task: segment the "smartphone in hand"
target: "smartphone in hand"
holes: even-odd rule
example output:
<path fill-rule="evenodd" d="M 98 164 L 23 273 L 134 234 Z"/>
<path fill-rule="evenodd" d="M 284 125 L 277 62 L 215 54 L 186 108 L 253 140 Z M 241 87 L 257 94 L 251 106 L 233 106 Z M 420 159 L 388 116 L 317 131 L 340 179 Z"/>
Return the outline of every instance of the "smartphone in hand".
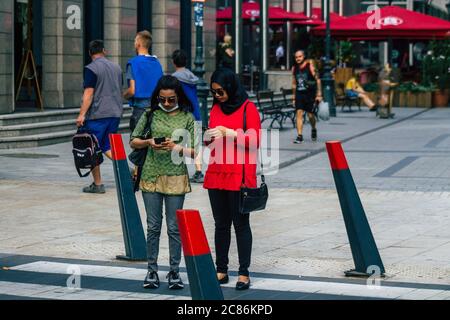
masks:
<path fill-rule="evenodd" d="M 165 137 L 156 137 L 158 138 L 154 138 L 154 142 L 156 145 L 160 145 L 167 140 L 166 139 Z"/>

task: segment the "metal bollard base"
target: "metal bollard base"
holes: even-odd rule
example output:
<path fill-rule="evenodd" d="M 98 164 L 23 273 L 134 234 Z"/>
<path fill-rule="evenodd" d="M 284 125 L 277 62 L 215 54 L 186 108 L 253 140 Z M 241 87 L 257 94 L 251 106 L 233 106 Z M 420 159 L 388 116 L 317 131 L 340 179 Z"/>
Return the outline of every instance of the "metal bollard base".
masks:
<path fill-rule="evenodd" d="M 122 255 L 117 255 L 116 258 L 117 260 L 132 261 L 147 261 L 147 258 L 145 257 L 141 258 L 137 257 L 139 258 L 133 258 L 128 256 Z"/>
<path fill-rule="evenodd" d="M 369 273 L 357 271 L 354 269 L 350 269 L 352 270 L 344 271 L 345 276 L 348 277 L 353 277 L 368 278 L 374 275 L 373 273 Z M 377 276 L 384 278 L 386 277 L 384 273 Z"/>

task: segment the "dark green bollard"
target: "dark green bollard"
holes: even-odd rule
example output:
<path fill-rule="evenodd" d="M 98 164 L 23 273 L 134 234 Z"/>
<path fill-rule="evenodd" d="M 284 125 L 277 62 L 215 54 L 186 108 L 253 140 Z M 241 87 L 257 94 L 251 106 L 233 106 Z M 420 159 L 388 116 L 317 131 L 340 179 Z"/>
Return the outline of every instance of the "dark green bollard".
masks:
<path fill-rule="evenodd" d="M 114 172 L 122 226 L 125 248 L 125 256 L 121 255 L 116 257 L 119 259 L 133 261 L 143 261 L 147 259 L 146 244 L 146 240 L 134 191 L 122 138 L 121 134 L 110 134 L 110 138 L 113 161 Z"/>
<path fill-rule="evenodd" d="M 224 300 L 223 294 L 218 281 L 214 265 L 200 215 L 197 210 L 177 210 L 177 217 L 188 276 L 191 295 L 193 300 Z"/>
<path fill-rule="evenodd" d="M 378 276 L 384 276 L 385 270 L 381 258 L 372 233 L 349 168 L 342 147 L 341 142 L 337 141 L 326 142 L 326 146 L 330 161 L 342 211 L 351 249 L 352 254 L 356 269 L 345 272 L 346 276 L 355 276 L 368 277 L 379 272 Z"/>

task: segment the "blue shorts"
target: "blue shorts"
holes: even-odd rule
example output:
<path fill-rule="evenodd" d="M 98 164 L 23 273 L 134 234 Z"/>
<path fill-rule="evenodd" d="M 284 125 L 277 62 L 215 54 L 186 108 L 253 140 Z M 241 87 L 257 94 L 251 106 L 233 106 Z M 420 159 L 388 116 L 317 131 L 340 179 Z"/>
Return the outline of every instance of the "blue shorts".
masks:
<path fill-rule="evenodd" d="M 100 119 L 90 120 L 85 121 L 84 127 L 92 134 L 96 136 L 103 154 L 111 149 L 109 137 L 109 134 L 113 134 L 118 132 L 119 125 L 120 121 L 120 118 L 104 118 Z"/>
<path fill-rule="evenodd" d="M 353 90 L 346 90 L 345 92 L 348 97 L 351 98 L 357 98 L 359 95 L 359 93 Z"/>

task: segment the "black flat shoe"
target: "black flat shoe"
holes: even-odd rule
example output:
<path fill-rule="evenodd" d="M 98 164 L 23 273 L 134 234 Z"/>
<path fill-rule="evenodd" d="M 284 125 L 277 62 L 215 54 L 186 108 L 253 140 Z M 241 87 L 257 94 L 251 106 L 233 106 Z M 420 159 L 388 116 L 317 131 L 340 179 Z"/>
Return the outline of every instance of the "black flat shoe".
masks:
<path fill-rule="evenodd" d="M 236 284 L 236 288 L 234 289 L 239 290 L 245 290 L 249 289 L 250 285 L 250 278 L 248 282 L 242 282 L 238 281 Z"/>
<path fill-rule="evenodd" d="M 227 284 L 229 281 L 229 276 L 227 275 L 226 274 L 223 278 L 219 279 L 218 280 L 219 284 Z"/>

